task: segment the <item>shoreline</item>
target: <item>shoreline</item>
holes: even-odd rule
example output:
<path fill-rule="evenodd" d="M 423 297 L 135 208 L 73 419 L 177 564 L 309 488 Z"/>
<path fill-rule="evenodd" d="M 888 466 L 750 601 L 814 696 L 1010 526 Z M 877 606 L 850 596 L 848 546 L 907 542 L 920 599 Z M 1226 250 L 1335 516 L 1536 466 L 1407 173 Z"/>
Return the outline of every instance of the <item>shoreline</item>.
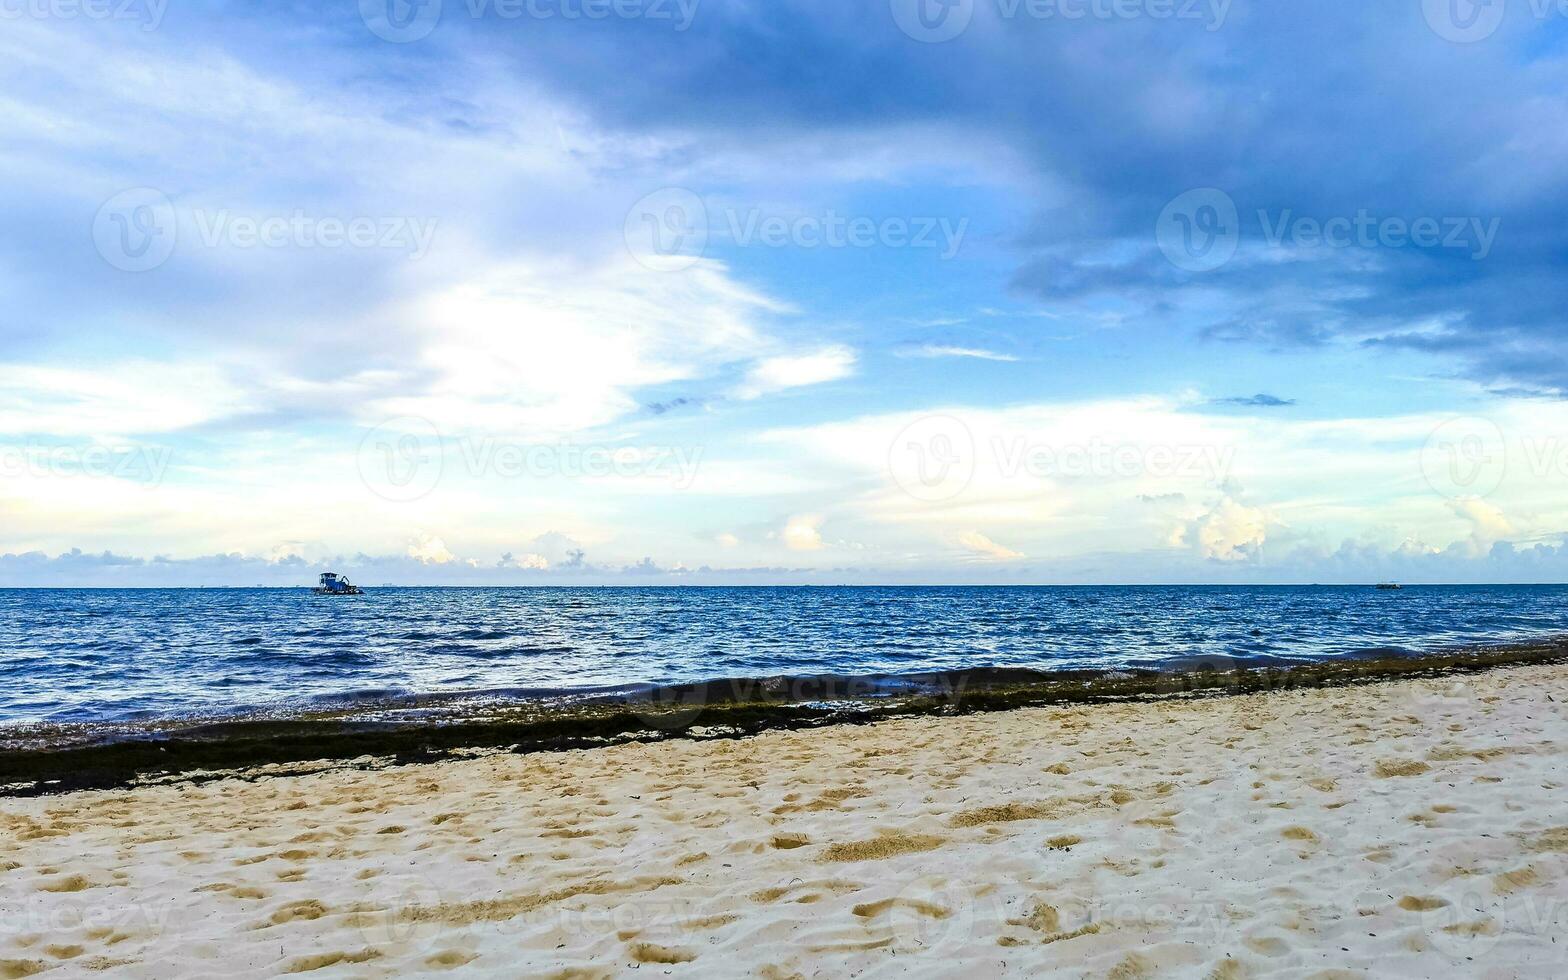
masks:
<path fill-rule="evenodd" d="M 589 752 L 494 753 L 427 764 L 152 786 L 0 801 L 0 968 L 13 977 L 111 970 L 118 976 L 403 976 L 453 970 L 476 976 L 602 980 L 650 969 L 673 976 L 913 976 L 1308 977 L 1558 976 L 1568 960 L 1568 818 L 1561 805 L 1568 760 L 1568 667 L 1560 662 L 1208 697 L 1130 698 L 760 733 L 755 738 L 629 742 Z"/>
<path fill-rule="evenodd" d="M 985 668 L 900 675 L 744 678 L 520 700 L 446 696 L 415 697 L 266 717 L 173 719 L 140 724 L 24 726 L 0 731 L 0 798 L 40 796 L 171 782 L 201 783 L 223 778 L 319 772 L 350 766 L 359 769 L 430 763 L 493 752 L 525 754 L 641 742 L 746 738 L 770 731 L 867 724 L 897 718 L 962 715 L 1046 706 L 1235 696 L 1262 692 L 1386 683 L 1409 678 L 1455 676 L 1503 668 L 1568 663 L 1568 637 L 1544 641 L 1458 647 L 1424 654 L 1330 659 L 1260 667 L 1229 657 L 1196 658 L 1166 669 L 1044 671 L 1025 668 Z"/>

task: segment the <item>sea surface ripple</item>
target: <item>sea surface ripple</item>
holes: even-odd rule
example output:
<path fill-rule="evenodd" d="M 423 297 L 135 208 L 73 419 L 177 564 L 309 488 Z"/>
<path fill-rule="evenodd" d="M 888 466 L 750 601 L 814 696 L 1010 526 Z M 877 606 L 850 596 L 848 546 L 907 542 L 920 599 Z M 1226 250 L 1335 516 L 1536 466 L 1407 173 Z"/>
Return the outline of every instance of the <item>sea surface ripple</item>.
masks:
<path fill-rule="evenodd" d="M 1269 662 L 1419 651 L 1454 645 L 1534 639 L 1568 633 L 1568 586 L 1419 586 L 1391 592 L 1362 587 L 1169 587 L 480 588 L 373 588 L 357 598 L 319 598 L 306 589 L 0 590 L 0 725 L 142 720 L 195 715 L 223 715 L 411 695 L 507 692 L 517 696 L 657 683 L 790 674 L 880 675 L 993 666 L 1104 668 L 1157 666 L 1197 657 Z"/>

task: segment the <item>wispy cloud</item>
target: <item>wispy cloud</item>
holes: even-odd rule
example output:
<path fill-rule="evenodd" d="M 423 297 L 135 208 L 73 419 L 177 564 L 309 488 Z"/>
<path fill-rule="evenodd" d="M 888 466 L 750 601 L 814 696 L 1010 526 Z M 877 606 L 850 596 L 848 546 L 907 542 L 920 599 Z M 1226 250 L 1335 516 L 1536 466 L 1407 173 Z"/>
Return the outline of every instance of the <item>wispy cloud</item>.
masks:
<path fill-rule="evenodd" d="M 957 537 L 957 543 L 963 548 L 975 555 L 987 560 L 998 561 L 1009 561 L 1025 558 L 1023 554 L 998 543 L 978 532 L 967 532 Z"/>
<path fill-rule="evenodd" d="M 1296 404 L 1296 400 L 1281 398 L 1267 393 L 1260 393 L 1250 396 L 1234 396 L 1211 399 L 1207 404 L 1246 407 L 1260 407 L 1267 408 L 1288 407 Z"/>
<path fill-rule="evenodd" d="M 1018 356 L 979 348 L 929 344 L 910 350 L 900 352 L 900 356 L 920 358 L 966 358 L 1002 362 L 1015 362 L 1019 360 Z"/>
<path fill-rule="evenodd" d="M 808 353 L 771 356 L 758 361 L 732 393 L 738 399 L 749 400 L 789 389 L 820 384 L 845 378 L 852 374 L 857 360 L 855 352 L 846 346 L 831 345 Z"/>

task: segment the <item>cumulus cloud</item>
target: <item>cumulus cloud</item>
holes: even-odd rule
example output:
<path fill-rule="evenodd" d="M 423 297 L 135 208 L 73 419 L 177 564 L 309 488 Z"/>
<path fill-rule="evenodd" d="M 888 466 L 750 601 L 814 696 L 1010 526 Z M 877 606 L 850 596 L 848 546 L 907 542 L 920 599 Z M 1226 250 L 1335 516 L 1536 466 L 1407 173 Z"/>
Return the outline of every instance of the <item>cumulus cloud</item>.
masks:
<path fill-rule="evenodd" d="M 1177 527 L 1170 538 L 1173 546 L 1190 548 L 1205 559 L 1225 562 L 1258 560 L 1268 533 L 1269 521 L 1267 512 L 1261 508 L 1248 506 L 1226 493 L 1205 507 L 1199 514 Z"/>
<path fill-rule="evenodd" d="M 822 516 L 814 514 L 795 515 L 788 520 L 779 534 L 780 539 L 788 549 L 795 551 L 814 551 L 823 548 L 823 541 L 820 531 L 823 520 Z"/>
<path fill-rule="evenodd" d="M 1470 526 L 1469 550 L 1475 555 L 1485 554 L 1498 542 L 1516 533 L 1517 529 L 1498 506 L 1479 497 L 1465 497 L 1451 501 L 1452 511 Z"/>
<path fill-rule="evenodd" d="M 519 569 L 546 570 L 550 568 L 550 562 L 544 556 L 528 552 L 518 557 L 509 552 L 503 555 L 497 564 L 498 568 Z"/>
<path fill-rule="evenodd" d="M 775 356 L 762 359 L 747 373 L 743 382 L 733 390 L 733 396 L 745 400 L 758 398 L 764 395 L 793 388 L 819 384 L 844 378 L 853 373 L 856 357 L 854 351 L 842 345 L 831 345 L 808 353 Z"/>
<path fill-rule="evenodd" d="M 1004 561 L 1020 559 L 1025 557 L 1022 553 L 1006 547 L 977 532 L 968 532 L 957 537 L 958 544 L 968 551 L 986 560 Z"/>
<path fill-rule="evenodd" d="M 445 432 L 484 430 L 524 437 L 570 433 L 610 423 L 640 410 L 636 389 L 699 379 L 739 367 L 775 345 L 758 324 L 758 317 L 783 311 L 782 305 L 733 281 L 722 263 L 703 261 L 678 271 L 651 272 L 628 259 L 590 268 L 511 266 L 492 269 L 425 298 L 411 308 L 407 330 L 422 339 L 423 391 L 393 393 L 362 405 L 362 417 L 414 416 L 430 420 Z M 823 378 L 840 352 L 834 349 L 808 358 L 764 360 L 745 376 L 753 396 Z"/>
<path fill-rule="evenodd" d="M 457 560 L 457 556 L 452 553 L 440 538 L 432 535 L 425 535 L 409 544 L 405 552 L 407 556 L 422 563 L 439 565 L 451 563 Z"/>

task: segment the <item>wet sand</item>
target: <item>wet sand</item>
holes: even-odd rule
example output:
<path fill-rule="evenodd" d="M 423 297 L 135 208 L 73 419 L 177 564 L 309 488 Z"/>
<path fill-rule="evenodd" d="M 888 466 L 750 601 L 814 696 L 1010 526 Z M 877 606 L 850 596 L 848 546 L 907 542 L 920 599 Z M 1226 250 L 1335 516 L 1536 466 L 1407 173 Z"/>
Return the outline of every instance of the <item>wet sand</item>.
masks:
<path fill-rule="evenodd" d="M 1525 666 L 1463 676 L 1201 699 L 1074 705 L 764 733 L 751 738 L 626 744 L 577 751 L 500 754 L 429 764 L 0 800 L 0 977 L 45 976 L 393 976 L 420 973 L 594 977 L 658 971 L 676 976 L 1310 976 L 1559 976 L 1568 974 L 1568 666 Z"/>

